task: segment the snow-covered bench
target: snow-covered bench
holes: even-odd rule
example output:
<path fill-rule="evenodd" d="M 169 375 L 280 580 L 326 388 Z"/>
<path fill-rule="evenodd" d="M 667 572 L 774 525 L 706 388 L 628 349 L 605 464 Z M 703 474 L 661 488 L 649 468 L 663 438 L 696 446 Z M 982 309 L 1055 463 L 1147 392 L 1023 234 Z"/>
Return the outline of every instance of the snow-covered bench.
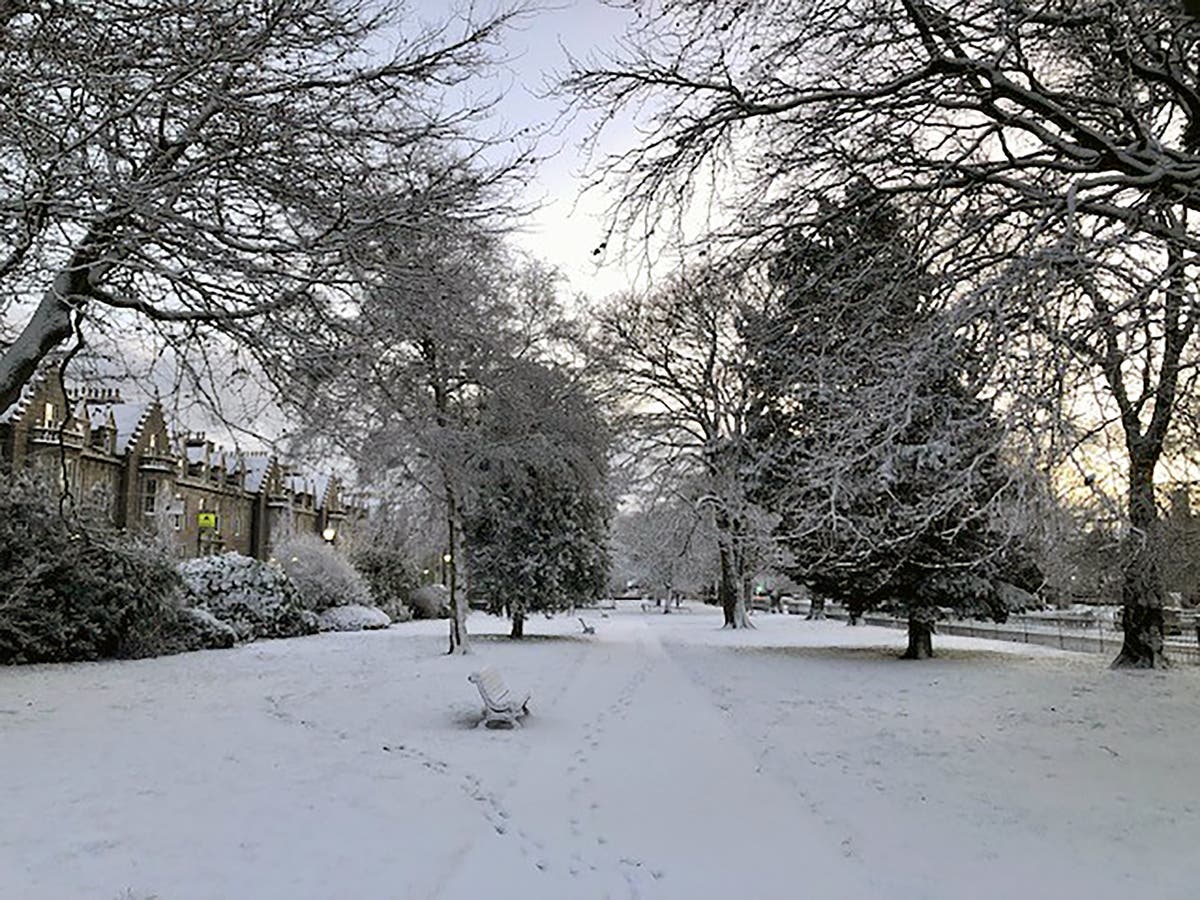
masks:
<path fill-rule="evenodd" d="M 512 693 L 498 672 L 492 667 L 485 668 L 468 676 L 468 680 L 476 686 L 484 704 L 484 716 L 478 727 L 489 727 L 494 723 L 504 724 L 508 727 L 515 727 L 519 725 L 518 719 L 528 713 L 529 692 L 521 698 Z"/>

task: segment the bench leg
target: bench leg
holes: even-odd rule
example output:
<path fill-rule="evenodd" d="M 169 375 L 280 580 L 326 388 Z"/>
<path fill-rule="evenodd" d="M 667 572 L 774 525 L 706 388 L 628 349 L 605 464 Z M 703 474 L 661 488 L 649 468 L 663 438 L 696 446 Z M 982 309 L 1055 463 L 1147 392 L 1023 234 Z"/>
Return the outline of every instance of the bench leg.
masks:
<path fill-rule="evenodd" d="M 509 716 L 487 713 L 475 728 L 480 729 L 490 728 L 494 726 L 510 729 L 521 728 L 520 723 L 516 716 Z"/>

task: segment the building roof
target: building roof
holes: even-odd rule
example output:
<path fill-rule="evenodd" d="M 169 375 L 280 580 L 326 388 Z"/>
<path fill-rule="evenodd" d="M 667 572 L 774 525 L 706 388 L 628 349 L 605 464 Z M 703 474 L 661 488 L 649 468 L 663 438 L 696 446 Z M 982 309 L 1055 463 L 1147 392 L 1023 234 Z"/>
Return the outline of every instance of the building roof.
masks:
<path fill-rule="evenodd" d="M 270 469 L 273 459 L 264 452 L 247 453 L 243 458 L 242 463 L 245 473 L 245 489 L 252 493 L 259 493 L 263 488 L 267 474 Z"/>
<path fill-rule="evenodd" d="M 24 385 L 16 401 L 0 412 L 0 423 L 13 421 L 21 416 L 27 409 L 40 383 L 38 380 L 31 380 Z"/>
<path fill-rule="evenodd" d="M 234 474 L 241 472 L 244 468 L 243 463 L 243 455 L 239 451 L 233 450 L 221 450 L 214 458 L 213 465 L 221 465 L 227 473 Z"/>
<path fill-rule="evenodd" d="M 325 474 L 318 474 L 311 479 L 315 501 L 315 505 L 317 509 L 323 509 L 325 505 L 332 481 L 331 477 Z"/>
<path fill-rule="evenodd" d="M 292 472 L 285 475 L 283 480 L 286 487 L 294 494 L 314 494 L 315 491 L 311 480 L 304 475 L 299 473 Z"/>
<path fill-rule="evenodd" d="M 110 423 L 109 417 L 110 411 L 107 407 L 101 408 L 91 407 L 81 402 L 78 414 L 81 418 L 86 418 L 90 426 L 94 430 L 109 427 Z"/>
<path fill-rule="evenodd" d="M 132 447 L 142 432 L 151 408 L 149 404 L 140 404 L 124 402 L 109 404 L 96 409 L 105 414 L 111 413 L 116 430 L 116 440 L 115 445 L 117 452 L 126 452 Z"/>

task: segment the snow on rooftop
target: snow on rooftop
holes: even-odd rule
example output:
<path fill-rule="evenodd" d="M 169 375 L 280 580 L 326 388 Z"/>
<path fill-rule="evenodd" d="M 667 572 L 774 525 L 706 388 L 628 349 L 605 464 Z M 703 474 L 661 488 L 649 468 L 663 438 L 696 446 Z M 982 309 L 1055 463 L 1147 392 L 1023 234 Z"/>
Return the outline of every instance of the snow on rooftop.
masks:
<path fill-rule="evenodd" d="M 327 474 L 319 474 L 311 478 L 317 509 L 323 509 L 332 479 Z"/>
<path fill-rule="evenodd" d="M 16 400 L 0 413 L 0 422 L 8 422 L 14 419 L 27 408 L 28 403 L 31 401 L 38 385 L 34 380 L 26 384 L 22 389 Z"/>
<path fill-rule="evenodd" d="M 261 492 L 273 459 L 265 454 L 254 453 L 244 456 L 242 462 L 245 472 L 245 486 L 247 490 L 253 493 Z"/>
<path fill-rule="evenodd" d="M 107 407 L 98 408 L 87 404 L 81 404 L 81 414 L 85 415 L 90 425 L 93 430 L 106 427 L 109 425 L 108 411 Z"/>
<path fill-rule="evenodd" d="M 284 477 L 284 485 L 295 494 L 313 494 L 314 490 L 311 480 L 305 474 L 292 472 Z"/>

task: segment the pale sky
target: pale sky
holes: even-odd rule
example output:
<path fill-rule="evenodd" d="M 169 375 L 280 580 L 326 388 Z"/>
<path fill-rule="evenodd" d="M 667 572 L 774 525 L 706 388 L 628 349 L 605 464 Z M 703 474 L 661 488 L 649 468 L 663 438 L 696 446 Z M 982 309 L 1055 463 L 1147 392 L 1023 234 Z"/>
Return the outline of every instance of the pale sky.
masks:
<path fill-rule="evenodd" d="M 598 191 L 580 198 L 585 159 L 580 146 L 587 132 L 585 122 L 568 123 L 541 139 L 537 153 L 542 160 L 525 199 L 543 206 L 525 222 L 516 242 L 530 253 L 557 266 L 567 277 L 570 290 L 599 298 L 625 287 L 630 282 L 624 266 L 612 253 L 601 265 L 591 254 L 604 235 L 601 215 L 607 203 Z M 495 73 L 493 80 L 479 83 L 475 90 L 502 95 L 495 109 L 495 127 L 505 133 L 529 126 L 539 131 L 552 127 L 565 101 L 560 98 L 543 98 L 553 74 L 567 70 L 567 51 L 581 59 L 613 48 L 633 15 L 628 10 L 609 7 L 596 0 L 546 0 L 542 9 L 530 13 L 505 39 L 510 61 L 505 71 Z M 413 8 L 422 19 L 444 21 L 452 4 L 442 0 L 413 0 Z M 605 137 L 615 147 L 624 137 L 616 130 Z M 484 13 L 497 4 L 487 2 L 475 4 Z M 623 136 L 632 143 L 634 134 Z"/>

